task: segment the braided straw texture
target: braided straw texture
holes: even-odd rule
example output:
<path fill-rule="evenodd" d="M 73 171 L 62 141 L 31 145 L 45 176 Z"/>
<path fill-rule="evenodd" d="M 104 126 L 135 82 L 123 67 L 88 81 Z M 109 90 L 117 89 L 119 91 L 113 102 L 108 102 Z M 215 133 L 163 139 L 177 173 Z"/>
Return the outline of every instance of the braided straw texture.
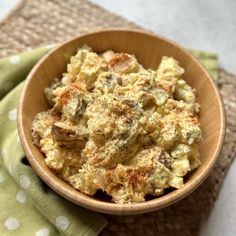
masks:
<path fill-rule="evenodd" d="M 108 220 L 108 225 L 100 235 L 108 235 L 121 236 L 144 235 L 148 236 L 155 235 L 182 235 L 198 235 L 202 222 L 209 214 L 216 199 L 225 176 L 230 165 L 234 158 L 236 151 L 236 121 L 234 117 L 236 110 L 236 76 L 232 75 L 221 69 L 219 83 L 220 90 L 223 97 L 226 110 L 227 122 L 226 138 L 222 152 L 211 174 L 203 184 L 189 196 L 175 204 L 158 211 L 144 215 L 130 216 L 106 216 Z M 140 29 L 140 27 L 129 21 L 89 2 L 84 0 L 70 0 L 66 1 L 54 0 L 22 0 L 14 11 L 0 23 L 0 57 L 2 57 L 32 48 L 64 41 L 74 36 L 90 31 L 109 28 L 125 28 Z"/>

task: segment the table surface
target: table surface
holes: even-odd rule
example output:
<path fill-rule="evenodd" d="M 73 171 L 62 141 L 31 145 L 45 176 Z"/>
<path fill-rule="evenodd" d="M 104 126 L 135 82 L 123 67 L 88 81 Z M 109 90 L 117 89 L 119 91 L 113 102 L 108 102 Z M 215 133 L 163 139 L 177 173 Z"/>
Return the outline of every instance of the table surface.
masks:
<path fill-rule="evenodd" d="M 219 60 L 222 67 L 235 74 L 236 74 L 235 58 L 236 54 L 236 0 L 207 0 L 181 0 L 175 1 L 157 0 L 159 1 L 151 0 L 147 1 L 143 0 L 121 0 L 117 1 L 103 0 L 91 0 L 109 10 L 121 15 L 130 20 L 156 33 L 171 39 L 181 44 L 186 47 L 195 48 L 216 52 L 219 54 Z M 236 236 L 236 230 L 236 161 L 231 166 L 228 174 L 225 179 L 224 183 L 218 198 L 209 218 L 204 224 L 201 231 L 201 236 Z M 7 1 L 0 1 L 0 20 L 11 10 L 19 0 L 9 0 Z"/>

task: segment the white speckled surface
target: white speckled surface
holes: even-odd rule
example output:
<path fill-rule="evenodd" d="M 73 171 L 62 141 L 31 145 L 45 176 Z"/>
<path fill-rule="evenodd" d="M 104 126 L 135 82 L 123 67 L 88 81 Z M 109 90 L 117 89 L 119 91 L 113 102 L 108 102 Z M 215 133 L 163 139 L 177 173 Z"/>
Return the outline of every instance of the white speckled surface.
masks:
<path fill-rule="evenodd" d="M 220 64 L 226 69 L 236 74 L 236 2 L 235 0 L 174 0 L 151 0 L 147 1 L 143 0 L 121 0 L 117 1 L 105 0 L 92 0 L 96 3 L 139 24 L 140 25 L 153 31 L 159 34 L 167 37 L 181 44 L 186 47 L 198 48 L 217 52 L 220 57 Z M 215 206 L 209 218 L 204 224 L 202 229 L 201 236 L 236 236 L 236 161 L 231 166 L 230 170 L 225 180 Z M 6 1 L 0 0 L 0 20 L 18 0 L 10 0 Z"/>
<path fill-rule="evenodd" d="M 0 0 L 0 20 L 4 18 L 11 9 L 15 7 L 14 6 L 20 1 L 18 0 L 10 0 L 4 1 L 6 0 Z"/>

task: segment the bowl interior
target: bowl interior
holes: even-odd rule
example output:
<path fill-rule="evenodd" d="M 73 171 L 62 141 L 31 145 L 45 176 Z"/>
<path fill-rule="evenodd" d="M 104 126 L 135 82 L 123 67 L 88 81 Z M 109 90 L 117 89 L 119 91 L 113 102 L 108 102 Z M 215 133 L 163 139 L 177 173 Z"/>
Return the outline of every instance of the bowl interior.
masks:
<path fill-rule="evenodd" d="M 27 78 L 20 100 L 18 110 L 18 126 L 21 140 L 27 156 L 32 166 L 40 177 L 50 186 L 61 195 L 81 206 L 101 212 L 113 214 L 134 214 L 152 211 L 165 206 L 182 198 L 195 189 L 207 176 L 219 153 L 223 141 L 224 131 L 224 113 L 222 103 L 217 89 L 207 72 L 186 50 L 167 40 L 150 34 L 134 31 L 114 30 L 88 34 L 74 39 L 62 45 L 55 49 L 46 56 L 36 65 Z M 91 46 L 95 52 L 100 52 L 111 49 L 117 52 L 125 52 L 135 54 L 138 60 L 144 67 L 149 68 L 156 69 L 161 61 L 162 56 L 171 56 L 175 58 L 185 70 L 184 77 L 191 87 L 195 88 L 198 101 L 201 107 L 200 118 L 201 125 L 203 132 L 203 138 L 200 144 L 201 163 L 200 167 L 189 175 L 183 188 L 176 190 L 158 198 L 142 203 L 127 205 L 116 204 L 98 200 L 85 195 L 74 189 L 55 175 L 44 163 L 44 157 L 37 148 L 33 145 L 31 135 L 31 124 L 34 117 L 38 112 L 48 109 L 48 106 L 44 96 L 44 90 L 51 82 L 55 78 L 61 78 L 62 73 L 66 71 L 66 65 L 71 55 L 75 54 L 76 50 L 84 44 Z"/>

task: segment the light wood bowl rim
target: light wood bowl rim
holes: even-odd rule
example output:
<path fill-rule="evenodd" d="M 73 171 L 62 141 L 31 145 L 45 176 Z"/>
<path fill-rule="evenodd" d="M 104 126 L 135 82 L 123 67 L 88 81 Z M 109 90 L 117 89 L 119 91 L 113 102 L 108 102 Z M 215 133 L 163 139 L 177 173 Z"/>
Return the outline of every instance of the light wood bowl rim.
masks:
<path fill-rule="evenodd" d="M 57 46 L 40 60 L 33 68 L 27 77 L 24 83 L 23 89 L 22 89 L 18 105 L 17 114 L 17 125 L 21 143 L 28 159 L 32 167 L 40 178 L 56 192 L 62 196 L 78 205 L 97 212 L 116 215 L 131 215 L 151 212 L 160 209 L 176 202 L 187 196 L 192 192 L 206 179 L 218 157 L 223 144 L 225 133 L 225 112 L 221 96 L 219 91 L 213 80 L 205 68 L 185 49 L 171 40 L 161 36 L 140 30 L 120 29 L 110 29 L 106 30 L 93 31 L 73 38 Z M 196 62 L 210 82 L 217 98 L 220 110 L 220 124 L 221 130 L 217 144 L 213 155 L 210 161 L 205 166 L 203 170 L 190 184 L 186 183 L 183 188 L 179 189 L 155 199 L 141 203 L 125 204 L 108 203 L 91 198 L 89 198 L 84 194 L 78 191 L 72 192 L 69 188 L 67 189 L 62 188 L 58 180 L 60 178 L 55 175 L 54 177 L 49 175 L 49 171 L 42 168 L 36 160 L 33 153 L 31 151 L 25 136 L 25 130 L 23 124 L 23 116 L 22 112 L 26 90 L 31 79 L 36 70 L 37 70 L 45 59 L 52 54 L 62 46 L 81 37 L 93 34 L 105 33 L 109 33 L 112 32 L 132 32 L 141 34 L 145 34 L 152 37 L 156 37 L 171 44 L 179 49 L 189 56 L 191 60 Z M 72 187 L 67 184 L 71 189 Z"/>

